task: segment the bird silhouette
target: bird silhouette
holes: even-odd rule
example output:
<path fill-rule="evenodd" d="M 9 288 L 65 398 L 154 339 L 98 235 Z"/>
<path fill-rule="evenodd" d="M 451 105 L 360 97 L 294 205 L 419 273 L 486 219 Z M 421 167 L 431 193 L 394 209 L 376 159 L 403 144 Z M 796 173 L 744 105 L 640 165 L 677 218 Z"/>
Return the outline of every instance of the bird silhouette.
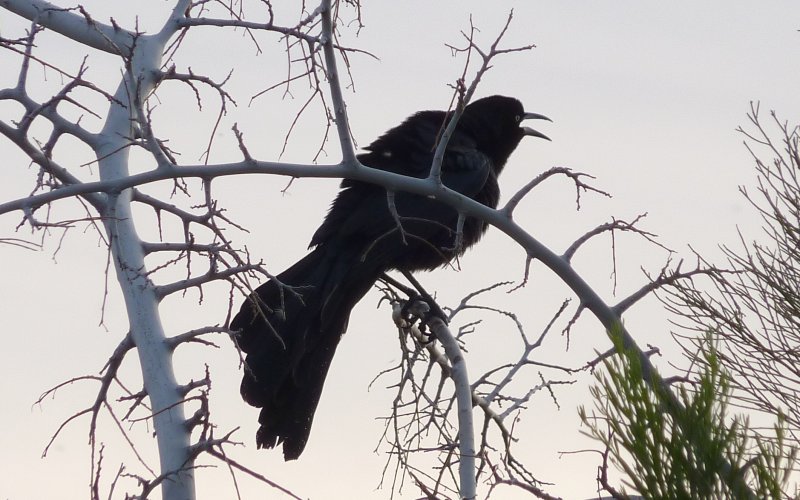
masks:
<path fill-rule="evenodd" d="M 460 245 L 456 245 L 458 211 L 434 198 L 398 191 L 394 196 L 395 215 L 390 209 L 385 188 L 360 181 L 345 180 L 328 213 L 310 241 L 310 252 L 287 270 L 257 288 L 244 303 L 229 327 L 237 332 L 238 345 L 246 355 L 241 394 L 246 403 L 261 408 L 256 439 L 258 447 L 272 448 L 282 443 L 285 460 L 297 459 L 305 447 L 323 385 L 337 346 L 348 325 L 351 310 L 383 273 L 392 270 L 411 272 L 436 269 L 452 260 L 477 242 L 485 232 L 488 224 L 471 217 L 464 218 Z M 497 179 L 513 151 L 524 136 L 547 137 L 521 123 L 526 119 L 548 119 L 540 114 L 526 113 L 520 101 L 506 96 L 490 96 L 467 105 L 446 147 L 440 176 L 447 187 L 489 207 L 496 208 L 500 194 Z M 363 165 L 382 170 L 424 179 L 429 174 L 438 140 L 451 114 L 444 111 L 420 111 L 379 137 L 357 158 Z"/>

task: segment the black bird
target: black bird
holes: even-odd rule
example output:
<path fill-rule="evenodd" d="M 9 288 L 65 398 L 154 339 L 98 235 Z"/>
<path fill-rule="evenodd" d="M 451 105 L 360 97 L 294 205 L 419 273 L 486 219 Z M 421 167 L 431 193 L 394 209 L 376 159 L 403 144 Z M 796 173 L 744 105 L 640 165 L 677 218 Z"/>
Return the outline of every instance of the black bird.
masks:
<path fill-rule="evenodd" d="M 272 448 L 282 443 L 285 460 L 296 459 L 304 450 L 329 366 L 353 308 L 382 274 L 390 270 L 416 271 L 430 270 L 444 265 L 478 241 L 488 225 L 472 217 L 464 220 L 461 246 L 455 245 L 458 211 L 432 198 L 408 193 L 396 193 L 394 200 L 403 231 L 390 211 L 385 188 L 367 183 L 345 179 L 324 221 L 312 237 L 309 254 L 277 277 L 279 282 L 295 289 L 280 286 L 273 280 L 259 286 L 243 305 L 229 326 L 238 331 L 237 340 L 247 359 L 240 391 L 246 402 L 261 409 L 256 439 L 258 447 Z M 525 135 L 548 139 L 542 134 L 520 124 L 523 119 L 548 119 L 540 114 L 525 113 L 521 102 L 511 97 L 491 96 L 467 105 L 447 146 L 442 165 L 442 178 L 444 185 L 493 209 L 500 199 L 497 178 L 513 151 Z M 370 144 L 357 159 L 369 167 L 420 178 L 428 176 L 437 141 L 450 115 L 443 111 L 420 111 Z"/>

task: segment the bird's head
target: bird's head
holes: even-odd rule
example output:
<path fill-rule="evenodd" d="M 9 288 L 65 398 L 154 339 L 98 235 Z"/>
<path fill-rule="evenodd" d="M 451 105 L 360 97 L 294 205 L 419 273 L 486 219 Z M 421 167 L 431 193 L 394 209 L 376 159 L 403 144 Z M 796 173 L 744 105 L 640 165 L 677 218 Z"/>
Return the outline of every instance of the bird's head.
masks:
<path fill-rule="evenodd" d="M 491 157 L 498 169 L 502 168 L 523 137 L 532 136 L 550 140 L 547 136 L 521 123 L 525 120 L 534 119 L 552 121 L 542 114 L 526 112 L 521 102 L 514 98 L 497 95 L 477 100 L 469 104 L 464 110 L 460 123 L 475 140 L 479 149 Z"/>

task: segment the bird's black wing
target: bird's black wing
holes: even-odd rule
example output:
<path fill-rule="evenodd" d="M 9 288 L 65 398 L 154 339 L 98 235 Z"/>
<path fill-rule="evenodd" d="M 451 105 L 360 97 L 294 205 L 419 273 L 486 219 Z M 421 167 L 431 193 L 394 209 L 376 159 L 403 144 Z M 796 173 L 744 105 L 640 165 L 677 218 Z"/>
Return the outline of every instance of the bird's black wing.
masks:
<path fill-rule="evenodd" d="M 360 240 L 373 241 L 396 228 L 397 220 L 391 215 L 386 189 L 358 181 L 344 180 L 340 191 L 323 223 L 313 235 L 310 246 L 313 247 L 329 241 L 355 238 Z M 423 112 L 415 115 L 365 148 L 368 152 L 358 156 L 363 165 L 390 172 L 422 178 L 429 174 L 438 135 L 446 118 L 444 112 Z M 473 199 L 489 185 L 490 191 L 498 192 L 490 158 L 476 147 L 475 141 L 468 135 L 457 131 L 448 143 L 442 164 L 442 181 L 447 187 Z M 428 241 L 439 247 L 445 238 L 452 244 L 458 214 L 455 210 L 433 199 L 408 193 L 396 193 L 394 198 L 395 206 L 404 226 L 408 223 L 412 238 Z"/>

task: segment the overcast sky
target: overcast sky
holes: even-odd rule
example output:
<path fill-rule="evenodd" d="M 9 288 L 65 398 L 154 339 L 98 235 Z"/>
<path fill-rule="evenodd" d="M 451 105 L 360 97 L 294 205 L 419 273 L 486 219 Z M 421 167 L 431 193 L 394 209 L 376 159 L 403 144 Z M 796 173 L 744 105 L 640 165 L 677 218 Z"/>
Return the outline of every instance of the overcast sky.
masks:
<path fill-rule="evenodd" d="M 751 101 L 760 101 L 764 118 L 772 108 L 791 124 L 800 122 L 800 6 L 795 2 L 686 1 L 546 2 L 418 1 L 364 3 L 362 31 L 342 27 L 342 43 L 366 50 L 380 59 L 351 55 L 354 91 L 346 95 L 354 138 L 363 146 L 416 110 L 446 108 L 463 63 L 444 44 L 463 44 L 458 31 L 468 29 L 470 13 L 483 44 L 494 38 L 513 6 L 515 15 L 505 45 L 537 44 L 535 50 L 498 59 L 479 87 L 478 96 L 502 94 L 517 96 L 529 110 L 550 116 L 554 122 L 536 125 L 554 141 L 526 140 L 512 157 L 500 181 L 506 195 L 551 166 L 566 166 L 595 176 L 593 183 L 614 198 L 585 195 L 576 213 L 574 189 L 564 180 L 552 180 L 537 189 L 518 209 L 518 219 L 532 234 L 558 252 L 597 223 L 648 213 L 642 225 L 681 257 L 692 258 L 688 246 L 717 259 L 719 244 L 737 244 L 737 226 L 749 237 L 758 236 L 758 220 L 737 189 L 755 183 L 752 161 L 735 129 L 746 124 Z M 0 354 L 0 470 L 0 499 L 77 498 L 86 494 L 89 461 L 86 418 L 72 424 L 43 461 L 39 455 L 64 417 L 92 403 L 94 386 L 89 382 L 68 387 L 39 407 L 32 404 L 45 389 L 71 377 L 97 372 L 128 328 L 116 283 L 110 281 L 104 328 L 100 323 L 106 253 L 96 234 L 78 227 L 63 238 L 55 231 L 38 253 L 0 245 L 4 264 L 0 291 L 5 337 Z M 386 308 L 376 309 L 378 294 L 369 294 L 355 311 L 331 370 L 305 454 L 299 461 L 284 465 L 278 453 L 253 449 L 257 412 L 239 400 L 237 356 L 227 341 L 217 350 L 184 347 L 178 354 L 178 373 L 185 379 L 202 377 L 203 362 L 212 368 L 212 412 L 222 432 L 240 425 L 241 460 L 305 498 L 387 498 L 389 489 L 376 490 L 386 455 L 374 452 L 392 396 L 389 378 L 366 390 L 374 375 L 398 361 L 397 341 Z M 248 102 L 251 96 L 285 77 L 283 44 L 266 37 L 261 57 L 246 36 L 210 28 L 190 34 L 175 61 L 179 70 L 191 69 L 220 81 L 234 69 L 230 85 L 239 105 L 223 120 L 211 163 L 241 159 L 229 126 L 238 121 L 253 154 L 263 160 L 277 160 L 287 128 L 306 95 L 301 85 L 283 102 L 280 91 Z M 335 192 L 335 180 L 299 180 L 283 195 L 286 178 L 250 177 L 218 181 L 216 194 L 232 218 L 251 231 L 234 235 L 275 274 L 300 257 Z M 591 405 L 585 373 L 577 384 L 557 389 L 559 409 L 547 394 L 535 395 L 519 424 L 517 449 L 537 478 L 554 484 L 547 490 L 569 499 L 593 495 L 596 453 L 559 454 L 597 446 L 579 434 L 578 404 Z M 641 268 L 656 273 L 667 260 L 667 252 L 633 236 L 617 237 L 618 284 L 614 298 L 610 238 L 599 238 L 579 254 L 574 264 L 611 304 L 645 283 Z M 441 270 L 422 277 L 444 304 L 452 304 L 467 292 L 501 280 L 520 281 L 524 267 L 524 253 L 496 230 L 461 261 L 461 271 Z M 213 92 L 204 93 L 205 107 L 198 112 L 192 92 L 175 84 L 160 91 L 154 126 L 187 163 L 199 162 L 218 110 Z M 568 292 L 542 266 L 534 266 L 531 284 L 511 295 L 502 290 L 488 297 L 489 303 L 518 313 L 533 332 L 542 328 Z M 171 335 L 225 320 L 227 289 L 208 289 L 201 305 L 195 292 L 163 302 L 164 323 Z M 541 358 L 576 367 L 609 344 L 598 322 L 587 316 L 580 321 L 567 344 L 556 332 L 545 345 Z M 172 3 L 156 0 L 133 2 L 91 0 L 82 2 L 98 21 L 112 17 L 129 29 L 138 15 L 141 30 L 155 31 Z M 667 319 L 657 301 L 649 299 L 626 315 L 626 324 L 642 345 L 657 344 L 679 364 Z M 0 141 L 3 167 L 0 202 L 25 196 L 33 187 L 35 171 L 7 139 Z M 474 334 L 476 345 L 466 356 L 476 374 L 487 356 L 501 356 L 517 347 L 511 324 L 490 322 Z M 318 107 L 302 118 L 281 160 L 311 163 L 322 135 Z M 74 72 L 87 50 L 53 33 L 41 37 L 37 54 Z M 112 91 L 119 77 L 119 61 L 91 51 L 88 78 Z M 198 478 L 200 498 L 225 498 L 233 495 L 227 472 L 200 472 Z M 63 163 L 87 179 L 94 178 L 85 151 L 66 141 L 57 151 Z M 0 85 L 14 85 L 19 58 L 0 50 Z M 0 36 L 19 37 L 27 23 L 0 9 Z M 36 68 L 32 75 L 41 99 L 60 84 L 56 74 Z M 25 229 L 15 232 L 19 214 L 0 216 L 0 237 L 39 238 Z M 153 215 L 142 210 L 138 228 L 145 237 L 157 237 Z M 265 498 L 258 484 L 243 480 L 244 498 Z M 340 159 L 333 139 L 319 163 L 333 163 Z M 0 120 L 16 117 L 17 109 L 0 101 Z M 108 447 L 124 448 L 111 426 L 106 427 Z M 275 9 L 291 25 L 292 9 Z M 129 361 L 124 371 L 134 378 L 135 366 Z M 537 371 L 522 374 L 536 385 Z M 662 370 L 671 374 L 666 358 L 659 360 Z M 118 466 L 108 461 L 109 479 Z M 413 499 L 414 489 L 409 483 L 404 491 Z M 85 117 L 90 129 L 101 123 Z"/>

